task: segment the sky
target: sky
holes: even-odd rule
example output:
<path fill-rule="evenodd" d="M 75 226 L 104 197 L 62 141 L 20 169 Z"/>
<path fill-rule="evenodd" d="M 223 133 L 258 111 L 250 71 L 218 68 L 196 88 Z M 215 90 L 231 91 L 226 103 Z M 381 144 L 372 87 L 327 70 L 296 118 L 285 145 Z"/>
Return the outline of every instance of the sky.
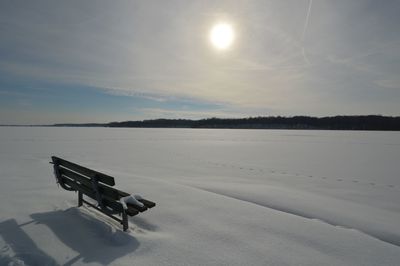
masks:
<path fill-rule="evenodd" d="M 36 1 L 2 0 L 0 4 L 0 124 L 39 124 L 104 122 L 161 118 L 187 118 L 267 116 L 276 115 L 290 116 L 297 115 L 328 116 L 333 115 L 364 115 L 369 114 L 400 115 L 400 1 L 353 0 L 283 0 L 237 1 Z M 221 51 L 213 47 L 209 39 L 210 30 L 218 22 L 230 23 L 234 31 L 234 40 L 229 49 Z"/>

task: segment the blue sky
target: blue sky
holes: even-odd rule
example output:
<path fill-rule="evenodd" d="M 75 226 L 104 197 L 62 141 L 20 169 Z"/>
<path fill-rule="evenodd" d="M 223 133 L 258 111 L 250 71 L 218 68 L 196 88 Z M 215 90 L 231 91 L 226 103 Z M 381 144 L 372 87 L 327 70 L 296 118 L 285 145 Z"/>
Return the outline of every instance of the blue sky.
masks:
<path fill-rule="evenodd" d="M 24 1 L 0 1 L 0 124 L 30 124 L 100 122 L 160 118 L 180 118 L 235 117 L 266 115 L 316 115 L 371 114 L 400 115 L 400 1 L 290 0 L 258 1 Z M 235 32 L 235 41 L 228 51 L 217 51 L 210 43 L 208 36 L 213 24 L 223 21 L 231 24 Z"/>

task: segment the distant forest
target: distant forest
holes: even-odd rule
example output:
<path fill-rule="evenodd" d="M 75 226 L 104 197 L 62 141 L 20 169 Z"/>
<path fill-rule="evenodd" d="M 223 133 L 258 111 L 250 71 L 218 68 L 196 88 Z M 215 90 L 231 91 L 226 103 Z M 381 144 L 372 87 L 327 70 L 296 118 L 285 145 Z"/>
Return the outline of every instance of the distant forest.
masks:
<path fill-rule="evenodd" d="M 74 126 L 97 127 L 112 127 L 135 128 L 218 128 L 241 129 L 299 129 L 322 130 L 381 130 L 400 131 L 400 117 L 396 117 L 376 115 L 368 115 L 366 116 L 343 116 L 321 117 L 298 116 L 288 117 L 277 116 L 263 117 L 255 117 L 231 119 L 225 118 L 211 118 L 198 120 L 180 119 L 161 119 L 137 121 L 114 122 L 102 124 L 56 124 L 52 126 Z"/>

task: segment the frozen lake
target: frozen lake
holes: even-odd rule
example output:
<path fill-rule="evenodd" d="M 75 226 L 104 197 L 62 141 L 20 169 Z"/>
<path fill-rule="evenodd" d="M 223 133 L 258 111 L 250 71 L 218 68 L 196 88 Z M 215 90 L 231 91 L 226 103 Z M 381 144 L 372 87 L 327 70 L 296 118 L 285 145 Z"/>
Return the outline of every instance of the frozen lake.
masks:
<path fill-rule="evenodd" d="M 54 264 L 185 265 L 397 265 L 400 260 L 400 132 L 332 131 L 198 129 L 134 129 L 88 128 L 0 127 L 0 264 L 22 261 L 28 264 Z M 96 219 L 90 210 L 73 208 L 76 204 L 77 195 L 57 187 L 49 161 L 52 154 L 114 176 L 118 187 L 126 191 L 140 194 L 157 203 L 157 207 L 131 220 L 131 233 L 120 236 L 119 227 L 106 219 Z M 104 252 L 114 254 L 107 257 Z"/>

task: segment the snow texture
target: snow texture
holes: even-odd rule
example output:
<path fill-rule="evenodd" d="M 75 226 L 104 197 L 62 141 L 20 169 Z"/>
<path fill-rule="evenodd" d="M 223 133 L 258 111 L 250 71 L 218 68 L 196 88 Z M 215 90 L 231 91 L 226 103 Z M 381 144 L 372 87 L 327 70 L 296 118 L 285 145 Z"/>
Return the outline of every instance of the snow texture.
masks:
<path fill-rule="evenodd" d="M 137 200 L 143 199 L 140 195 L 136 195 L 132 194 L 132 195 L 120 198 L 120 201 L 122 205 L 125 210 L 129 208 L 127 206 L 128 202 L 130 204 L 136 205 L 140 207 L 145 207 L 143 206 L 145 205 Z"/>
<path fill-rule="evenodd" d="M 400 154 L 400 132 L 263 130 L 150 129 L 77 128 L 0 127 L 0 265 L 400 265 L 400 178 L 398 169 Z M 157 203 L 155 208 L 130 218 L 130 232 L 122 232 L 121 225 L 88 207 L 77 208 L 77 194 L 57 187 L 49 162 L 52 154 L 116 177 L 116 187 L 130 193 L 136 192 Z"/>

